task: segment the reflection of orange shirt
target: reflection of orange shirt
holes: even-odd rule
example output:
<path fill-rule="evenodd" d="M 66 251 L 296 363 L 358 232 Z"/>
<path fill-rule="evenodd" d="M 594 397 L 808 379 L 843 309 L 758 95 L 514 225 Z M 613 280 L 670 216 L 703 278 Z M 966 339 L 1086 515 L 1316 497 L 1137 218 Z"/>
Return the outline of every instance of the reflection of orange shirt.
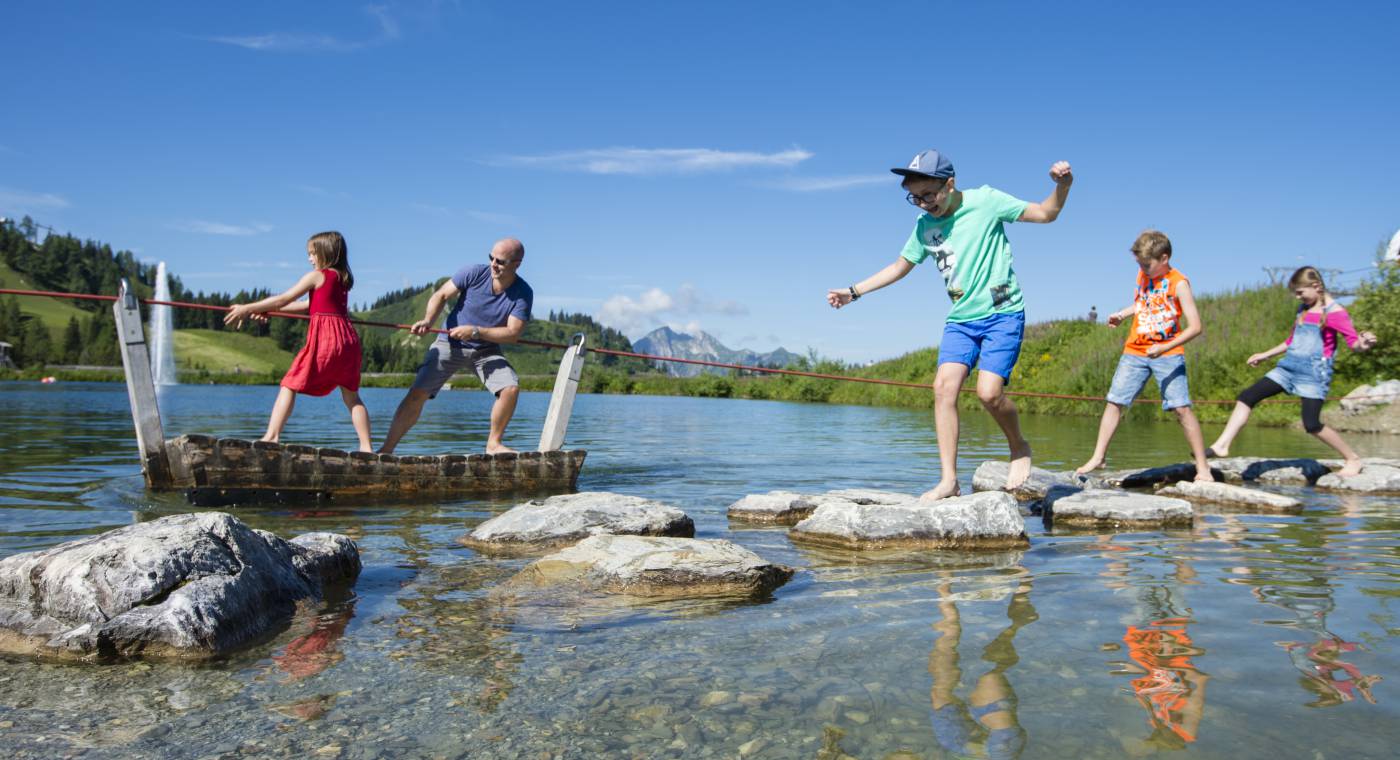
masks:
<path fill-rule="evenodd" d="M 1173 268 L 1169 268 L 1161 277 L 1149 278 L 1139 270 L 1134 307 L 1135 312 L 1129 336 L 1125 344 L 1124 353 L 1146 356 L 1148 347 L 1173 340 L 1181 331 L 1181 308 L 1177 295 L 1178 286 L 1189 279 Z M 1176 355 L 1184 353 L 1184 346 L 1178 346 L 1161 355 Z"/>
<path fill-rule="evenodd" d="M 1188 620 L 1184 618 L 1168 618 L 1151 622 L 1144 630 L 1130 625 L 1123 639 L 1128 646 L 1129 657 L 1147 672 L 1144 676 L 1133 680 L 1132 684 L 1135 695 L 1147 710 L 1152 724 L 1171 730 L 1186 742 L 1195 742 L 1196 735 L 1187 729 L 1184 713 L 1193 686 L 1186 680 L 1186 673 L 1199 673 L 1190 660 L 1191 656 L 1201 654 L 1201 650 L 1195 647 L 1186 630 Z"/>

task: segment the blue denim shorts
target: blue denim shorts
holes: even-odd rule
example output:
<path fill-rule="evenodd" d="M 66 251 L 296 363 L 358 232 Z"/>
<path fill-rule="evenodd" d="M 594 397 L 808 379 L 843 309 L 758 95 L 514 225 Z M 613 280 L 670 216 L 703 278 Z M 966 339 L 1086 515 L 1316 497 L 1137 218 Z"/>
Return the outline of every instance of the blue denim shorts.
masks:
<path fill-rule="evenodd" d="M 957 363 L 995 374 L 1009 381 L 1020 352 L 1024 333 L 1025 319 L 1023 311 L 1011 314 L 997 314 L 981 319 L 968 322 L 946 324 L 939 347 L 938 364 Z"/>
<path fill-rule="evenodd" d="M 1150 376 L 1157 379 L 1162 399 L 1162 409 L 1167 410 L 1191 405 L 1184 359 L 1181 354 L 1149 358 L 1125 353 L 1121 357 L 1114 375 L 1107 398 L 1108 402 L 1122 406 L 1130 406 L 1145 386 Z"/>

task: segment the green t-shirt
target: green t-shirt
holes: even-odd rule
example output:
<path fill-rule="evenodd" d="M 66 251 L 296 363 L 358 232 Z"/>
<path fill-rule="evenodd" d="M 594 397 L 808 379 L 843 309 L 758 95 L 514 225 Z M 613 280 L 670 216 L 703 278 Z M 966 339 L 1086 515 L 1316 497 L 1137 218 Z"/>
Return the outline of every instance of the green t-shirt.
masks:
<path fill-rule="evenodd" d="M 921 215 L 901 255 L 911 263 L 918 264 L 931 256 L 942 275 L 953 306 L 947 317 L 947 322 L 968 322 L 999 314 L 1019 313 L 1024 310 L 1021 290 L 1013 269 L 1011 250 L 1003 225 L 1019 218 L 1028 203 L 986 185 L 962 192 L 962 205 L 948 217 L 936 218 L 927 213 Z"/>

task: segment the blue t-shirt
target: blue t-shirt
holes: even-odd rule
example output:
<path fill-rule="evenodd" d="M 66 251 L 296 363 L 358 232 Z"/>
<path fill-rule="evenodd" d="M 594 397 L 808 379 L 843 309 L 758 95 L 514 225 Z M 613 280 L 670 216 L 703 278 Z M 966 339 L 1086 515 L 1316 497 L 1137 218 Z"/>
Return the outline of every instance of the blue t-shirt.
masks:
<path fill-rule="evenodd" d="M 444 321 L 443 328 L 449 330 L 462 325 L 473 325 L 484 328 L 506 326 L 508 317 L 513 316 L 525 322 L 530 321 L 533 298 L 533 290 L 523 279 L 517 276 L 514 282 L 501 293 L 493 293 L 490 267 L 484 263 L 463 267 L 452 278 L 452 282 L 460 292 L 457 300 Z M 498 345 L 486 340 L 460 340 L 448 338 L 452 348 L 474 350 Z"/>

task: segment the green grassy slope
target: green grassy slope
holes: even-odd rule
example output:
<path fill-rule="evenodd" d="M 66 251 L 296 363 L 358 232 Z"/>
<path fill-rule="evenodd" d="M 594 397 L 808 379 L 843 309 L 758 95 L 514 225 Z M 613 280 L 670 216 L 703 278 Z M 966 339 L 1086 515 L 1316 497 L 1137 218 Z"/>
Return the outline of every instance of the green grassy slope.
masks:
<path fill-rule="evenodd" d="M 15 297 L 22 313 L 39 319 L 49 331 L 56 343 L 61 340 L 71 318 L 76 316 L 83 324 L 93 313 L 77 308 L 73 301 L 53 298 L 29 297 Z M 0 260 L 0 287 L 11 289 L 38 290 L 48 289 L 36 286 L 27 276 L 12 269 Z"/>
<path fill-rule="evenodd" d="M 253 336 L 235 332 L 203 329 L 189 329 L 175 331 L 175 354 L 178 367 L 182 370 L 201 369 L 216 373 L 233 372 L 283 374 L 290 365 L 295 354 L 278 349 L 271 338 Z"/>

